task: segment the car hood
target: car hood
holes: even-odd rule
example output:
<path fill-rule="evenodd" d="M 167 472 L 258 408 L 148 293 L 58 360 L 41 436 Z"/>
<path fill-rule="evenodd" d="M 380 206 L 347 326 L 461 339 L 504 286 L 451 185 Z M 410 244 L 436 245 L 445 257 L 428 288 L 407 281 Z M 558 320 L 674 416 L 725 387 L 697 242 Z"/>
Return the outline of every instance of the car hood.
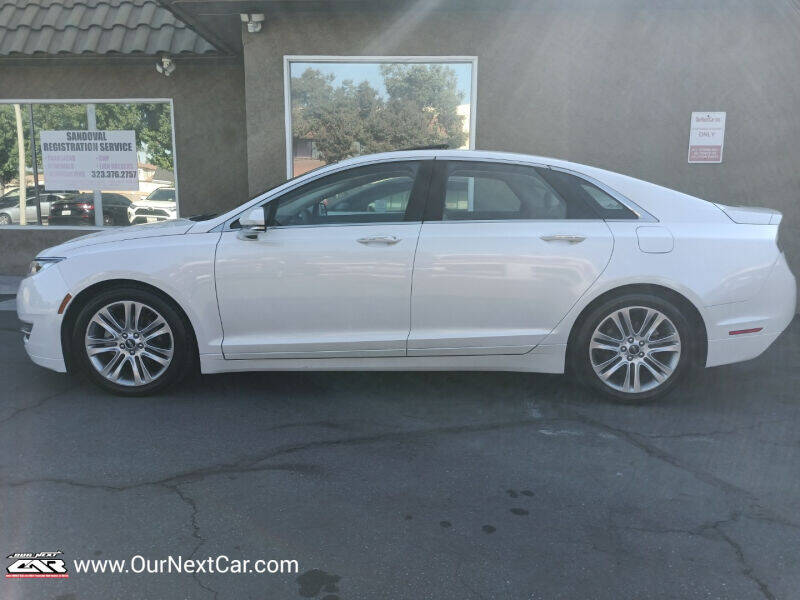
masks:
<path fill-rule="evenodd" d="M 149 208 L 160 208 L 169 210 L 176 211 L 176 203 L 171 201 L 145 200 L 134 201 L 133 205 L 136 207 Z"/>
<path fill-rule="evenodd" d="M 115 228 L 101 231 L 73 239 L 57 246 L 52 247 L 40 252 L 38 256 L 67 256 L 69 252 L 86 246 L 135 239 L 186 234 L 195 223 L 186 219 L 179 219 L 155 223 L 129 226 L 122 228 Z"/>

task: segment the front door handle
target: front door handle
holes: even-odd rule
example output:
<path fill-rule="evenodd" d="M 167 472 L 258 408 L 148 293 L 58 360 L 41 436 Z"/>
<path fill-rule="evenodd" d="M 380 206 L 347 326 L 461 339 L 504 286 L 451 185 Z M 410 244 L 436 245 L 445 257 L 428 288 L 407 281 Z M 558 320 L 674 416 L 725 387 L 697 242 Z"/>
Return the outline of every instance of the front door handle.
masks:
<path fill-rule="evenodd" d="M 369 244 L 378 243 L 382 244 L 391 245 L 398 243 L 401 239 L 393 235 L 388 236 L 382 236 L 366 237 L 357 239 L 357 242 L 363 244 Z"/>
<path fill-rule="evenodd" d="M 540 237 L 540 239 L 546 242 L 553 242 L 560 241 L 567 242 L 571 244 L 576 244 L 581 242 L 585 240 L 585 236 L 574 235 L 566 234 L 556 234 L 554 235 L 545 235 Z"/>

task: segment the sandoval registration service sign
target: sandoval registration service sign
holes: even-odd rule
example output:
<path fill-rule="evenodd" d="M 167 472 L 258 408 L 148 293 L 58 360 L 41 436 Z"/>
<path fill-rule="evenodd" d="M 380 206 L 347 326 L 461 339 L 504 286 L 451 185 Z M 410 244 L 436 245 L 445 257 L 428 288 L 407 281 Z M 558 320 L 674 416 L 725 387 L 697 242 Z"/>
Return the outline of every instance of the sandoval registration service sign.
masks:
<path fill-rule="evenodd" d="M 67 130 L 65 131 L 41 131 L 41 148 L 46 190 L 139 190 L 135 130 Z"/>
<path fill-rule="evenodd" d="M 688 163 L 722 163 L 722 157 L 726 115 L 726 112 L 692 112 L 691 120 L 688 159 Z"/>

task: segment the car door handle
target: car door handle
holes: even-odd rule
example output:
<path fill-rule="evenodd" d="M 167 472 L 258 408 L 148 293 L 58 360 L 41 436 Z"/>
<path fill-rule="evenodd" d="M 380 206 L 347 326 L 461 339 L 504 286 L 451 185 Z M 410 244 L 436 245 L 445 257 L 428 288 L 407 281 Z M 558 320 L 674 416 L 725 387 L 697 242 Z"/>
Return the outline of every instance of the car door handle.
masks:
<path fill-rule="evenodd" d="M 392 245 L 398 243 L 401 239 L 393 235 L 389 236 L 382 236 L 366 237 L 357 239 L 357 242 L 363 244 L 381 243 L 382 244 Z"/>
<path fill-rule="evenodd" d="M 540 237 L 540 239 L 546 242 L 553 242 L 560 241 L 567 242 L 571 244 L 576 244 L 581 242 L 585 240 L 585 236 L 574 235 L 566 234 L 556 234 L 554 235 L 545 235 Z"/>

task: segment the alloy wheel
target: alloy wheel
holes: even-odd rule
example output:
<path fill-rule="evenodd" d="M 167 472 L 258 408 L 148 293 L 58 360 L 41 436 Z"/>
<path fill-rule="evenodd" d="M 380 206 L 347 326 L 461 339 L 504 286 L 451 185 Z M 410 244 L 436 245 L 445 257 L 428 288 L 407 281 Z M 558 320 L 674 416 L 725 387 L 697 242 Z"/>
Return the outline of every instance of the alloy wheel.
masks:
<path fill-rule="evenodd" d="M 617 309 L 602 319 L 590 338 L 589 357 L 594 372 L 605 385 L 617 391 L 630 394 L 636 394 L 653 390 L 664 384 L 672 375 L 678 366 L 681 356 L 681 339 L 677 328 L 670 318 L 657 309 L 641 306 L 630 306 Z"/>
<path fill-rule="evenodd" d="M 102 307 L 89 320 L 85 336 L 85 350 L 92 367 L 103 377 L 113 383 L 126 386 L 140 386 L 148 384 L 160 378 L 170 365 L 175 350 L 173 332 L 165 318 L 154 308 L 138 301 L 124 300 L 113 302 Z"/>

